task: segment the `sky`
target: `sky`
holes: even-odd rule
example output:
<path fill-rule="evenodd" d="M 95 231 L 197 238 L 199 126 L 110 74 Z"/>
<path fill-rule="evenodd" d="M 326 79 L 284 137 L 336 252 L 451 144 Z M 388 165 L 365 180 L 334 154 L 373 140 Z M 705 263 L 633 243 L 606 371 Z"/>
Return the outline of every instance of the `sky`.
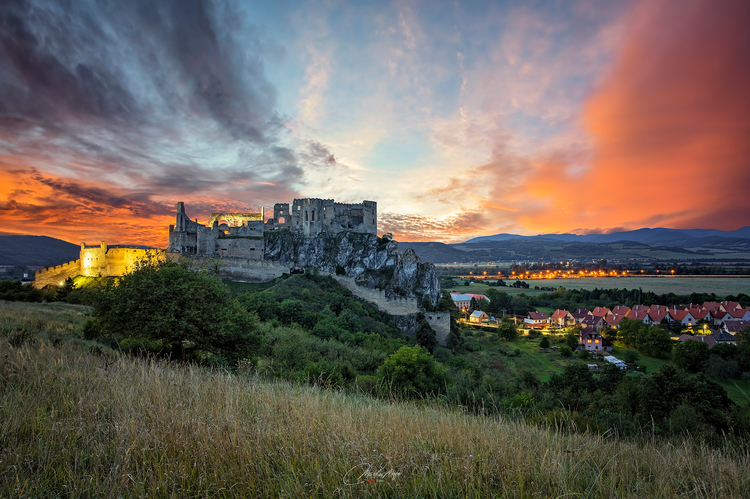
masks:
<path fill-rule="evenodd" d="M 0 6 L 0 233 L 54 236 L 72 242 L 166 246 L 168 225 L 174 222 L 175 202 L 184 201 L 188 215 L 205 223 L 211 212 L 273 212 L 273 204 L 306 197 L 332 198 L 340 202 L 377 201 L 379 233 L 392 232 L 397 240 L 457 242 L 489 234 L 592 233 L 652 227 L 736 229 L 750 224 L 750 6 L 746 0 L 518 1 L 398 1 L 394 2 L 202 0 L 4 0 Z"/>

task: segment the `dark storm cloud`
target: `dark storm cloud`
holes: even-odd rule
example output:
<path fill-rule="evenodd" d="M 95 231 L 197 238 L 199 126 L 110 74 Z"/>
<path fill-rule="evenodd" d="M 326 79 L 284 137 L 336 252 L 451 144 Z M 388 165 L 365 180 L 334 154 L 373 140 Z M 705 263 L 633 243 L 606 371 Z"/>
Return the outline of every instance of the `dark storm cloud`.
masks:
<path fill-rule="evenodd" d="M 76 39 L 76 30 L 88 32 L 90 36 L 103 38 L 100 43 L 109 41 L 89 15 L 83 11 L 74 24 L 68 15 L 57 16 L 54 12 L 39 8 L 24 0 L 15 0 L 4 4 L 0 9 L 0 90 L 3 96 L 0 102 L 0 111 L 4 116 L 30 120 L 36 122 L 61 122 L 76 116 L 93 116 L 101 118 L 122 118 L 137 112 L 137 104 L 133 97 L 119 82 L 117 77 L 106 66 L 72 62 L 73 56 L 85 46 L 86 38 Z M 61 57 L 62 52 L 67 55 L 66 60 Z"/>
<path fill-rule="evenodd" d="M 0 107 L 3 118 L 20 118 L 43 124 L 57 124 L 91 118 L 122 124 L 140 124 L 154 113 L 197 114 L 213 120 L 235 139 L 264 143 L 282 124 L 274 110 L 275 91 L 264 76 L 262 59 L 264 46 L 245 26 L 242 34 L 251 41 L 241 47 L 231 35 L 233 26 L 224 18 L 232 18 L 225 5 L 218 9 L 210 2 L 198 0 L 104 2 L 54 2 L 15 0 L 0 6 L 0 88 L 3 96 Z M 138 80 L 146 80 L 159 92 L 160 102 L 143 93 L 143 87 L 132 83 Z M 129 59 L 140 67 L 121 67 Z M 126 71 L 138 70 L 138 74 L 125 75 Z"/>
<path fill-rule="evenodd" d="M 79 1 L 13 0 L 0 4 L 0 150 L 18 157 L 42 154 L 76 156 L 78 165 L 98 165 L 104 171 L 120 170 L 125 177 L 148 179 L 153 186 L 182 185 L 189 190 L 202 189 L 221 180 L 210 171 L 219 167 L 225 177 L 236 178 L 259 161 L 281 173 L 290 185 L 303 177 L 295 152 L 279 144 L 283 122 L 274 108 L 276 92 L 265 76 L 263 57 L 278 56 L 281 50 L 263 40 L 254 26 L 244 23 L 242 16 L 222 1 L 188 0 Z M 233 149 L 238 151 L 236 164 L 216 163 L 214 157 Z M 200 155 L 193 152 L 199 142 Z"/>

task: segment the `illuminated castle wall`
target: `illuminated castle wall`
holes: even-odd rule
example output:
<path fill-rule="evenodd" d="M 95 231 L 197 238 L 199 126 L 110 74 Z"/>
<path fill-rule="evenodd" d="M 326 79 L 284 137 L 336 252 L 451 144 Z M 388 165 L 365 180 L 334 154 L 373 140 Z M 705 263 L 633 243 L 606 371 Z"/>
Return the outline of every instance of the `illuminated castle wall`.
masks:
<path fill-rule="evenodd" d="M 46 268 L 36 272 L 34 286 L 38 288 L 42 288 L 48 285 L 60 285 L 69 277 L 73 278 L 77 276 L 98 277 L 105 277 L 122 276 L 134 268 L 137 261 L 147 257 L 164 259 L 164 251 L 149 249 L 129 247 L 116 247 L 108 248 L 103 240 L 98 246 L 88 247 L 83 243 L 81 244 L 80 259 L 60 265 Z"/>

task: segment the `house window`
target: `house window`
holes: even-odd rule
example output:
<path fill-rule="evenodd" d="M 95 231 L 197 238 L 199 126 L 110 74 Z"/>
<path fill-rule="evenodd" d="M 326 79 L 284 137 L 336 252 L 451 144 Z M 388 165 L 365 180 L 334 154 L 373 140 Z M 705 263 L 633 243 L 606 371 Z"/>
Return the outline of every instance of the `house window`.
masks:
<path fill-rule="evenodd" d="M 595 339 L 595 343 L 598 344 L 599 342 L 598 338 L 596 341 Z"/>
<path fill-rule="evenodd" d="M 587 339 L 588 343 L 592 343 L 591 342 L 590 338 L 588 341 Z"/>

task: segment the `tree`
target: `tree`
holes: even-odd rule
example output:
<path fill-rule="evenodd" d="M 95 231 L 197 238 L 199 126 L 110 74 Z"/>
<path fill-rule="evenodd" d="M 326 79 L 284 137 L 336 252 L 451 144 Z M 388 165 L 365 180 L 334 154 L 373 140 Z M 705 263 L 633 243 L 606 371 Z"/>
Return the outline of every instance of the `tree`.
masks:
<path fill-rule="evenodd" d="M 707 344 L 699 341 L 687 340 L 678 344 L 674 350 L 674 363 L 680 368 L 690 372 L 696 372 L 700 371 L 703 363 L 708 360 L 709 354 L 709 349 Z"/>
<path fill-rule="evenodd" d="M 417 330 L 416 337 L 417 342 L 431 353 L 433 353 L 438 344 L 436 338 L 436 334 L 434 330 L 426 320 L 420 320 Z"/>
<path fill-rule="evenodd" d="M 550 342 L 547 336 L 543 336 L 541 341 L 540 342 L 539 347 L 542 349 L 546 349 L 550 348 Z"/>
<path fill-rule="evenodd" d="M 580 343 L 580 337 L 579 333 L 581 328 L 579 327 L 575 327 L 568 332 L 565 337 L 565 344 L 572 350 L 576 350 Z"/>
<path fill-rule="evenodd" d="M 513 341 L 517 338 L 518 334 L 515 324 L 504 322 L 499 325 L 497 329 L 498 336 L 506 341 Z"/>
<path fill-rule="evenodd" d="M 385 361 L 377 370 L 376 377 L 381 391 L 399 397 L 412 398 L 439 394 L 444 390 L 446 378 L 445 371 L 426 350 L 416 344 L 412 347 L 404 346 L 389 357 Z"/>
<path fill-rule="evenodd" d="M 205 271 L 193 272 L 185 263 L 169 262 L 146 262 L 140 264 L 135 270 L 108 286 L 96 299 L 91 321 L 87 324 L 85 332 L 88 338 L 96 337 L 107 338 L 114 342 L 124 339 L 159 346 L 165 354 L 170 352 L 183 358 L 191 354 L 219 356 L 230 362 L 249 356 L 260 346 L 261 338 L 257 331 L 255 316 L 247 313 L 239 303 L 231 298 L 226 285 Z"/>
<path fill-rule="evenodd" d="M 750 326 L 744 328 L 735 335 L 736 342 L 741 345 L 750 345 Z"/>

